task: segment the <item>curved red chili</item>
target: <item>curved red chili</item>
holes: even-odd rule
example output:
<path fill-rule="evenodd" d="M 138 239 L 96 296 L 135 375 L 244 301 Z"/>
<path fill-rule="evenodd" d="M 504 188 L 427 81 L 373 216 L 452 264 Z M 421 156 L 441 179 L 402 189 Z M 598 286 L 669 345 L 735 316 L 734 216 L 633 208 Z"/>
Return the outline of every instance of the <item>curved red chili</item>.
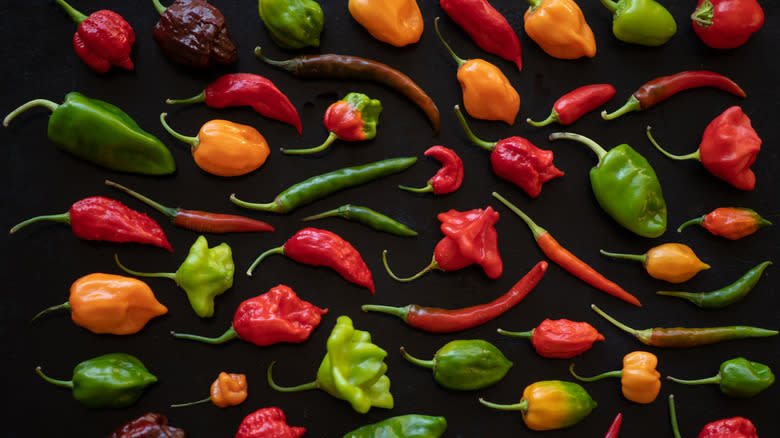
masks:
<path fill-rule="evenodd" d="M 555 102 L 550 115 L 544 120 L 540 122 L 532 121 L 529 117 L 526 121 L 533 126 L 539 127 L 548 125 L 555 122 L 565 125 L 571 124 L 587 113 L 596 109 L 613 98 L 617 91 L 611 84 L 594 84 L 580 87 L 564 95 Z"/>
<path fill-rule="evenodd" d="M 433 177 L 429 179 L 426 186 L 421 188 L 416 188 L 400 185 L 398 187 L 404 190 L 417 193 L 423 193 L 432 192 L 437 195 L 451 193 L 457 190 L 461 186 L 464 175 L 463 163 L 459 156 L 452 150 L 440 145 L 435 145 L 424 152 L 424 156 L 429 156 L 439 161 L 443 165 Z"/>

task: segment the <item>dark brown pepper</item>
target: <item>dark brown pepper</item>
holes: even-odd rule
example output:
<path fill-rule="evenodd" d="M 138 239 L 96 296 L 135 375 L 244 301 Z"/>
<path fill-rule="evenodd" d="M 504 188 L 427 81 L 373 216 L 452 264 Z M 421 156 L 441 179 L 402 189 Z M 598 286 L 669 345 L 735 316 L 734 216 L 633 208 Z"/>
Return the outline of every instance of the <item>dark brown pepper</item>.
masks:
<path fill-rule="evenodd" d="M 181 429 L 167 425 L 167 419 L 164 415 L 155 413 L 148 413 L 121 426 L 111 434 L 108 438 L 186 438 L 185 432 Z"/>

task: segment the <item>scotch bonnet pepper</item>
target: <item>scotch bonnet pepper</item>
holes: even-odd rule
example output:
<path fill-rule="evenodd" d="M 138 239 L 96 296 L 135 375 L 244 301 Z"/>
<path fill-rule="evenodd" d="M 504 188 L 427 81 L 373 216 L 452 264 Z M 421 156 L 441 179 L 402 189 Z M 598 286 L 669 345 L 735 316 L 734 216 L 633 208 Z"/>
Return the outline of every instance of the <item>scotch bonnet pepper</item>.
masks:
<path fill-rule="evenodd" d="M 689 246 L 678 243 L 666 243 L 652 248 L 644 254 L 620 254 L 600 250 L 601 254 L 609 257 L 642 262 L 646 270 L 651 277 L 673 283 L 681 283 L 693 278 L 699 271 L 710 269 L 710 265 L 701 261 Z"/>
<path fill-rule="evenodd" d="M 268 437 L 279 438 L 299 438 L 305 434 L 306 429 L 302 427 L 292 427 L 287 424 L 285 415 L 283 411 L 276 407 L 266 407 L 258 410 L 246 416 L 240 424 L 235 438 L 264 438 Z"/>
<path fill-rule="evenodd" d="M 667 376 L 668 379 L 677 383 L 690 385 L 707 384 L 717 384 L 723 394 L 736 398 L 748 398 L 756 395 L 771 386 L 775 382 L 775 377 L 770 368 L 764 364 L 750 361 L 742 357 L 738 357 L 723 362 L 720 366 L 719 373 L 715 376 L 708 378 L 693 380 L 685 380 Z"/>
<path fill-rule="evenodd" d="M 705 215 L 687 221 L 678 227 L 677 231 L 680 232 L 689 225 L 697 224 L 702 226 L 713 235 L 721 236 L 731 240 L 737 240 L 752 234 L 762 227 L 773 224 L 771 222 L 763 218 L 755 211 L 749 208 L 729 207 L 716 208 L 716 209 Z"/>
<path fill-rule="evenodd" d="M 319 4 L 312 0 L 258 0 L 258 6 L 259 16 L 265 25 L 273 41 L 283 49 L 299 49 L 309 46 L 319 47 L 320 37 L 324 23 L 324 14 Z"/>
<path fill-rule="evenodd" d="M 401 47 L 418 42 L 424 30 L 423 18 L 416 0 L 348 0 L 348 9 L 352 17 L 360 24 L 376 39 L 397 47 Z"/>
<path fill-rule="evenodd" d="M 616 38 L 624 42 L 648 46 L 660 46 L 667 42 L 677 32 L 677 26 L 672 14 L 655 0 L 621 0 L 617 1 L 607 0 L 599 0 L 613 15 L 612 31 Z"/>
<path fill-rule="evenodd" d="M 660 374 L 656 369 L 658 361 L 657 357 L 651 353 L 642 351 L 635 351 L 624 356 L 622 370 L 606 372 L 592 377 L 582 377 L 574 373 L 574 364 L 572 363 L 569 368 L 570 373 L 577 379 L 581 381 L 590 382 L 599 380 L 610 377 L 621 377 L 622 392 L 625 398 L 631 401 L 642 404 L 648 404 L 653 402 L 657 397 L 661 389 Z"/>
<path fill-rule="evenodd" d="M 702 308 L 724 308 L 744 298 L 753 288 L 761 277 L 763 271 L 773 262 L 769 261 L 765 261 L 751 269 L 733 283 L 720 289 L 709 292 L 687 292 L 661 291 L 655 292 L 659 295 L 671 296 L 685 299 Z"/>
<path fill-rule="evenodd" d="M 363 426 L 344 435 L 342 438 L 375 438 L 379 437 L 386 438 L 439 438 L 446 430 L 447 426 L 447 422 L 445 418 L 440 416 L 432 416 L 413 414 L 408 414 L 389 418 L 376 423 Z"/>
<path fill-rule="evenodd" d="M 158 438 L 186 438 L 186 433 L 181 429 L 168 425 L 168 420 L 164 415 L 157 413 L 147 413 L 122 425 L 109 435 L 108 438 L 137 438 L 141 437 Z"/>
<path fill-rule="evenodd" d="M 243 374 L 220 372 L 217 378 L 212 384 L 210 388 L 210 397 L 198 401 L 171 405 L 171 407 L 187 407 L 199 404 L 211 402 L 216 406 L 222 408 L 239 405 L 244 402 L 248 395 L 248 388 L 246 376 Z"/>
<path fill-rule="evenodd" d="M 428 180 L 426 186 L 420 188 L 416 188 L 400 185 L 398 187 L 404 190 L 416 193 L 423 193 L 432 192 L 437 195 L 451 193 L 459 189 L 462 183 L 464 175 L 464 170 L 462 160 L 453 150 L 440 145 L 435 145 L 425 151 L 424 155 L 429 156 L 440 162 L 442 166 L 436 174 Z"/>
<path fill-rule="evenodd" d="M 707 46 L 718 49 L 729 49 L 738 47 L 746 43 L 750 36 L 761 28 L 764 23 L 764 12 L 757 0 L 699 0 L 696 8 L 691 16 L 694 32 Z"/>
<path fill-rule="evenodd" d="M 596 44 L 594 35 L 577 3 L 573 0 L 526 0 L 530 5 L 524 16 L 524 28 L 528 36 L 533 40 L 550 56 L 561 59 L 577 59 L 583 57 L 593 58 L 596 54 Z"/>
<path fill-rule="evenodd" d="M 498 333 L 510 337 L 530 338 L 534 348 L 539 355 L 546 358 L 560 358 L 565 359 L 577 356 L 590 349 L 595 341 L 602 341 L 606 338 L 587 322 L 577 322 L 564 319 L 554 320 L 546 319 L 535 328 L 526 332 L 515 332 L 498 329 Z"/>

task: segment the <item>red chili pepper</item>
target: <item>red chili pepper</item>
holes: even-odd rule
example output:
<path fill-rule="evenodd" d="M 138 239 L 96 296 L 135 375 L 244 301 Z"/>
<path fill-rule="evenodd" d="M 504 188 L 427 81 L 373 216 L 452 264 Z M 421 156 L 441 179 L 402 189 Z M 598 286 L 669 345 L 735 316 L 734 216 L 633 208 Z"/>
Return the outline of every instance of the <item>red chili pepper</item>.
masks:
<path fill-rule="evenodd" d="M 622 421 L 622 413 L 618 413 L 611 424 L 607 432 L 603 438 L 616 438 L 618 437 Z"/>
<path fill-rule="evenodd" d="M 691 16 L 694 31 L 703 42 L 710 47 L 718 49 L 729 49 L 738 47 L 744 44 L 752 34 L 758 31 L 764 24 L 764 13 L 757 0 L 699 0 L 697 7 Z"/>
<path fill-rule="evenodd" d="M 463 29 L 479 47 L 489 53 L 495 54 L 517 65 L 518 70 L 522 70 L 521 46 L 518 37 L 504 16 L 494 8 L 485 0 L 440 0 L 440 4 L 445 13 Z"/>
<path fill-rule="evenodd" d="M 164 415 L 156 413 L 148 413 L 122 425 L 107 437 L 110 438 L 185 438 L 186 434 L 182 429 L 168 425 L 168 420 Z"/>
<path fill-rule="evenodd" d="M 606 84 L 594 84 L 580 87 L 564 95 L 555 102 L 551 113 L 546 119 L 540 122 L 532 121 L 529 117 L 526 121 L 533 126 L 540 127 L 548 125 L 555 122 L 565 125 L 571 124 L 587 113 L 596 109 L 614 97 L 616 90 L 612 85 Z"/>
<path fill-rule="evenodd" d="M 698 224 L 708 230 L 711 234 L 721 236 L 731 240 L 736 240 L 745 237 L 754 233 L 763 226 L 772 225 L 770 221 L 763 219 L 757 212 L 748 208 L 722 207 L 716 209 L 704 216 L 687 221 L 680 226 L 676 231 L 680 232 L 686 227 L 693 224 Z"/>
<path fill-rule="evenodd" d="M 301 135 L 302 127 L 300 118 L 296 109 L 285 94 L 280 91 L 271 81 L 260 75 L 245 73 L 235 73 L 221 76 L 198 95 L 187 99 L 166 99 L 167 104 L 185 104 L 203 102 L 209 107 L 219 109 L 229 107 L 250 106 L 260 115 L 292 125 Z"/>
<path fill-rule="evenodd" d="M 9 233 L 14 233 L 28 224 L 41 221 L 52 221 L 65 223 L 70 225 L 74 234 L 81 239 L 117 242 L 134 242 L 159 246 L 172 252 L 171 246 L 167 239 L 163 230 L 156 222 L 145 214 L 131 209 L 120 202 L 109 198 L 95 196 L 80 200 L 73 204 L 67 213 L 34 217 L 18 224 L 11 229 Z"/>
<path fill-rule="evenodd" d="M 698 435 L 698 438 L 758 438 L 757 432 L 755 426 L 749 419 L 741 417 L 734 417 L 720 420 L 706 424 Z"/>
<path fill-rule="evenodd" d="M 514 332 L 498 329 L 498 333 L 508 336 L 530 338 L 535 349 L 540 356 L 547 358 L 571 358 L 579 355 L 590 349 L 595 341 L 601 341 L 605 339 L 595 328 L 586 322 L 577 322 L 564 319 L 555 320 L 545 319 L 539 326 L 529 332 Z"/>
<path fill-rule="evenodd" d="M 682 91 L 693 88 L 710 87 L 719 89 L 742 98 L 746 98 L 746 93 L 732 80 L 722 75 L 708 71 L 684 71 L 679 73 L 667 76 L 659 77 L 648 82 L 635 91 L 625 104 L 617 110 L 609 114 L 605 111 L 601 112 L 602 119 L 611 120 L 629 112 L 645 110 L 661 102 Z"/>
<path fill-rule="evenodd" d="M 256 411 L 246 416 L 239 426 L 238 431 L 235 438 L 298 438 L 304 435 L 307 429 L 301 427 L 290 427 L 286 422 L 286 417 L 283 411 L 276 407 L 268 407 Z"/>
<path fill-rule="evenodd" d="M 457 190 L 461 186 L 464 175 L 463 163 L 459 156 L 452 150 L 440 145 L 436 145 L 426 150 L 424 155 L 432 157 L 440 162 L 442 166 L 439 170 L 433 177 L 429 179 L 426 186 L 421 188 L 415 188 L 399 185 L 401 189 L 417 193 L 423 193 L 432 192 L 437 195 L 451 193 Z"/>
<path fill-rule="evenodd" d="M 87 16 L 72 7 L 63 0 L 54 0 L 63 7 L 70 16 L 78 25 L 78 29 L 73 38 L 73 46 L 78 57 L 97 73 L 106 73 L 113 64 L 128 70 L 134 70 L 134 65 L 130 57 L 131 47 L 136 39 L 133 29 L 121 15 L 109 10 L 99 10 Z"/>
<path fill-rule="evenodd" d="M 451 310 L 439 308 L 423 307 L 415 304 L 411 304 L 404 307 L 395 307 L 375 305 L 364 305 L 360 308 L 364 311 L 374 311 L 391 314 L 403 319 L 406 324 L 425 331 L 436 333 L 449 333 L 464 330 L 481 325 L 501 315 L 519 303 L 539 282 L 544 275 L 548 267 L 548 262 L 542 261 L 537 264 L 505 294 L 490 303 L 464 308 Z"/>
<path fill-rule="evenodd" d="M 280 254 L 285 255 L 298 262 L 314 266 L 325 266 L 334 270 L 346 280 L 367 288 L 374 294 L 375 290 L 371 272 L 363 260 L 359 252 L 348 242 L 332 232 L 325 230 L 309 227 L 300 230 L 294 235 L 282 246 L 270 249 L 261 254 L 252 264 L 247 271 L 247 275 L 251 276 L 254 269 L 263 259 L 272 254 Z"/>

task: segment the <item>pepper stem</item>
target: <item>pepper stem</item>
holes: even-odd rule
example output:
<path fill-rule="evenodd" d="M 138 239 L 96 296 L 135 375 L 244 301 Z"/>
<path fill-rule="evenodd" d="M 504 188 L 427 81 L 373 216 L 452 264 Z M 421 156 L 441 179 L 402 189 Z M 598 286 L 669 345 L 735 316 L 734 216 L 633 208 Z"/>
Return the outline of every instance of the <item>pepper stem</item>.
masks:
<path fill-rule="evenodd" d="M 600 0 L 603 5 L 613 14 L 617 11 L 618 5 L 616 2 L 609 0 Z"/>
<path fill-rule="evenodd" d="M 160 15 L 163 15 L 165 12 L 167 8 L 161 4 L 159 0 L 152 0 L 154 5 L 154 6 Z"/>
<path fill-rule="evenodd" d="M 415 193 L 428 193 L 433 192 L 433 187 L 431 183 L 428 183 L 426 186 L 418 188 L 411 187 L 403 185 L 398 185 L 398 188 L 407 191 Z"/>
<path fill-rule="evenodd" d="M 639 330 L 634 329 L 618 321 L 601 310 L 596 305 L 592 304 L 591 307 L 594 311 L 617 327 L 626 332 L 636 337 L 639 337 Z"/>
<path fill-rule="evenodd" d="M 523 413 L 527 412 L 528 408 L 528 404 L 527 400 L 523 399 L 519 403 L 507 405 L 501 404 L 497 404 L 486 401 L 482 398 L 479 398 L 479 402 L 484 405 L 489 407 L 500 410 L 519 410 Z"/>
<path fill-rule="evenodd" d="M 261 204 L 250 202 L 243 201 L 237 198 L 235 193 L 230 193 L 230 202 L 231 202 L 241 207 L 247 208 L 251 210 L 269 211 L 275 213 L 284 213 L 284 206 L 276 200 L 269 202 L 265 204 Z"/>
<path fill-rule="evenodd" d="M 691 19 L 698 25 L 702 27 L 707 28 L 711 26 L 713 22 L 714 6 L 712 2 L 708 0 L 704 0 L 692 14 Z"/>
<path fill-rule="evenodd" d="M 190 144 L 193 150 L 193 151 L 198 147 L 199 143 L 199 137 L 191 137 L 182 135 L 175 131 L 166 123 L 165 118 L 167 115 L 167 113 L 161 113 L 160 120 L 163 126 L 167 132 L 175 138 L 183 142 Z"/>
<path fill-rule="evenodd" d="M 656 293 L 657 295 L 677 297 L 680 298 L 685 299 L 701 307 L 703 297 L 702 293 L 685 292 L 673 291 L 657 291 Z"/>
<path fill-rule="evenodd" d="M 115 261 L 118 266 L 124 271 L 129 274 L 144 277 L 152 277 L 159 278 L 159 277 L 172 279 L 172 280 L 176 281 L 176 273 L 161 273 L 163 272 L 153 273 L 137 272 L 126 267 L 120 262 L 117 254 L 115 254 Z"/>
<path fill-rule="evenodd" d="M 290 387 L 283 387 L 278 385 L 273 381 L 272 374 L 272 369 L 276 362 L 277 361 L 272 361 L 267 370 L 267 380 L 270 387 L 275 390 L 281 392 L 295 392 L 302 391 L 319 388 L 319 384 L 316 380 L 312 382 Z"/>
<path fill-rule="evenodd" d="M 315 153 L 325 150 L 332 145 L 332 143 L 338 139 L 338 135 L 334 132 L 330 131 L 328 136 L 324 142 L 320 145 L 315 147 L 304 149 L 290 149 L 280 148 L 280 151 L 285 154 L 294 155 L 308 154 Z"/>
<path fill-rule="evenodd" d="M 35 368 L 36 373 L 46 381 L 50 383 L 55 385 L 64 387 L 73 388 L 73 381 L 69 381 L 61 380 L 54 379 L 47 376 L 43 373 L 40 366 Z"/>
<path fill-rule="evenodd" d="M 607 154 L 607 151 L 596 142 L 584 136 L 575 133 L 557 132 L 549 135 L 548 139 L 552 141 L 560 139 L 564 139 L 576 141 L 584 144 L 588 146 L 597 156 L 599 161 L 598 162 L 597 167 L 600 165 L 603 159 Z"/>
<path fill-rule="evenodd" d="M 305 221 L 309 221 L 332 217 L 336 216 L 341 217 L 344 215 L 344 211 L 343 206 L 335 209 L 330 210 L 314 215 L 309 216 L 300 220 Z"/>
<path fill-rule="evenodd" d="M 173 331 L 170 332 L 173 337 L 180 339 L 185 339 L 190 340 L 197 341 L 210 344 L 220 344 L 229 341 L 233 339 L 239 338 L 238 334 L 234 328 L 232 324 L 231 327 L 219 337 L 211 338 L 195 335 L 189 334 L 177 333 Z"/>
<path fill-rule="evenodd" d="M 294 60 L 287 60 L 281 61 L 270 59 L 264 56 L 262 52 L 261 46 L 256 46 L 254 50 L 255 56 L 259 58 L 263 61 L 273 66 L 288 70 L 289 71 L 293 71 L 295 67 L 294 64 Z"/>
<path fill-rule="evenodd" d="M 400 351 L 404 358 L 411 363 L 425 368 L 433 369 L 435 366 L 435 360 L 422 360 L 414 357 L 407 353 L 404 347 L 400 347 Z"/>
<path fill-rule="evenodd" d="M 700 216 L 702 217 L 692 219 L 685 222 L 678 227 L 677 231 L 678 233 L 682 231 L 682 230 L 690 225 L 700 225 L 704 222 L 705 216 Z"/>
<path fill-rule="evenodd" d="M 443 38 L 440 32 L 438 25 L 440 17 L 436 16 L 434 22 L 435 32 L 447 51 L 460 67 L 467 62 L 467 61 L 457 56 L 446 41 Z"/>
<path fill-rule="evenodd" d="M 115 182 L 108 180 L 104 180 L 105 184 L 116 188 L 132 196 L 155 209 L 173 220 L 178 213 L 178 209 L 174 208 L 167 207 L 149 198 L 122 185 Z"/>
<path fill-rule="evenodd" d="M 535 329 L 533 329 L 529 331 L 521 332 L 517 332 L 504 330 L 499 328 L 497 331 L 499 334 L 512 337 L 526 338 L 530 338 L 533 336 L 534 330 Z"/>
<path fill-rule="evenodd" d="M 590 377 L 584 377 L 577 375 L 574 371 L 575 364 L 573 362 L 569 368 L 569 372 L 575 379 L 586 382 L 591 382 L 600 380 L 604 378 L 617 377 L 622 377 L 622 370 L 619 370 L 607 372 L 594 376 Z"/>
<path fill-rule="evenodd" d="M 206 403 L 212 401 L 211 397 L 209 397 L 204 399 L 192 402 L 179 404 L 171 404 L 170 407 L 172 408 L 187 407 L 200 404 Z"/>
<path fill-rule="evenodd" d="M 482 148 L 489 151 L 493 151 L 496 145 L 496 142 L 488 142 L 478 138 L 473 133 L 467 123 L 465 118 L 461 112 L 459 105 L 455 105 L 454 108 L 457 117 L 463 129 L 467 136 L 473 143 Z"/>
<path fill-rule="evenodd" d="M 492 196 L 496 198 L 517 215 L 525 222 L 531 231 L 535 239 L 537 239 L 544 234 L 548 231 L 539 226 L 528 216 L 521 210 L 516 206 L 502 196 L 496 192 L 492 192 Z"/>
<path fill-rule="evenodd" d="M 611 113 L 608 114 L 606 110 L 602 111 L 601 116 L 604 120 L 612 120 L 630 112 L 638 111 L 642 110 L 640 102 L 633 94 L 622 107 Z"/>
<path fill-rule="evenodd" d="M 63 310 L 61 309 L 71 310 L 71 307 L 68 301 L 64 303 L 59 305 L 52 306 L 43 310 L 37 314 L 31 319 L 30 323 L 33 323 L 40 317 L 51 312 L 56 311 Z"/>
<path fill-rule="evenodd" d="M 661 147 L 655 140 L 651 134 L 651 126 L 647 126 L 646 130 L 646 134 L 648 138 L 655 147 L 662 153 L 666 156 L 672 159 L 679 160 L 695 159 L 701 161 L 700 153 L 699 149 L 692 153 L 684 155 L 675 155 L 668 152 Z"/>
<path fill-rule="evenodd" d="M 541 127 L 546 126 L 552 123 L 560 121 L 559 117 L 556 111 L 552 110 L 549 116 L 545 119 L 539 122 L 534 121 L 529 118 L 526 119 L 526 122 L 531 125 L 537 127 Z"/>
<path fill-rule="evenodd" d="M 690 380 L 678 379 L 671 376 L 667 376 L 667 379 L 677 383 L 689 385 L 710 384 L 720 384 L 721 380 L 721 376 L 719 373 L 718 375 L 708 378 L 699 379 L 695 380 Z"/>
<path fill-rule="evenodd" d="M 251 265 L 246 272 L 248 276 L 251 276 L 253 271 L 258 264 L 269 255 L 278 254 L 284 255 L 284 246 L 280 246 L 268 250 L 259 255 L 254 261 Z"/>
<path fill-rule="evenodd" d="M 670 394 L 668 398 L 669 408 L 670 420 L 672 427 L 674 438 L 681 438 L 678 426 L 677 418 L 675 408 L 674 399 L 674 395 Z"/>
<path fill-rule="evenodd" d="M 409 282 L 414 280 L 420 277 L 426 273 L 430 271 L 435 269 L 439 269 L 438 265 L 434 257 L 429 265 L 419 272 L 410 277 L 404 278 L 400 278 L 393 273 L 389 267 L 387 260 L 387 250 L 383 250 L 382 257 L 384 266 L 386 270 L 390 277 L 397 281 L 402 282 Z"/>
<path fill-rule="evenodd" d="M 63 0 L 55 0 L 55 2 L 65 9 L 68 14 L 73 20 L 77 24 L 79 24 L 87 18 L 87 16 L 74 8 Z"/>
<path fill-rule="evenodd" d="M 406 322 L 410 308 L 410 306 L 398 307 L 387 306 L 381 305 L 362 305 L 361 310 L 365 312 L 372 311 L 384 313 L 392 315 L 400 318 Z"/>
<path fill-rule="evenodd" d="M 52 221 L 70 224 L 70 217 L 69 213 L 62 213 L 64 214 L 49 215 L 39 216 L 31 218 L 19 223 L 10 229 L 9 234 L 13 234 L 20 229 L 32 223 L 43 221 Z"/>
<path fill-rule="evenodd" d="M 10 124 L 11 120 L 21 113 L 33 107 L 39 106 L 43 106 L 49 109 L 53 112 L 59 107 L 59 104 L 45 99 L 36 99 L 28 102 L 20 106 L 7 115 L 3 120 L 3 126 L 6 127 Z"/>
<path fill-rule="evenodd" d="M 647 261 L 647 254 L 628 254 L 616 253 L 608 252 L 600 248 L 600 253 L 603 255 L 614 258 L 619 259 L 629 260 L 642 262 L 644 265 Z"/>
<path fill-rule="evenodd" d="M 199 94 L 195 96 L 189 98 L 181 99 L 166 99 L 166 104 L 186 104 L 204 102 L 206 97 L 205 90 Z"/>

